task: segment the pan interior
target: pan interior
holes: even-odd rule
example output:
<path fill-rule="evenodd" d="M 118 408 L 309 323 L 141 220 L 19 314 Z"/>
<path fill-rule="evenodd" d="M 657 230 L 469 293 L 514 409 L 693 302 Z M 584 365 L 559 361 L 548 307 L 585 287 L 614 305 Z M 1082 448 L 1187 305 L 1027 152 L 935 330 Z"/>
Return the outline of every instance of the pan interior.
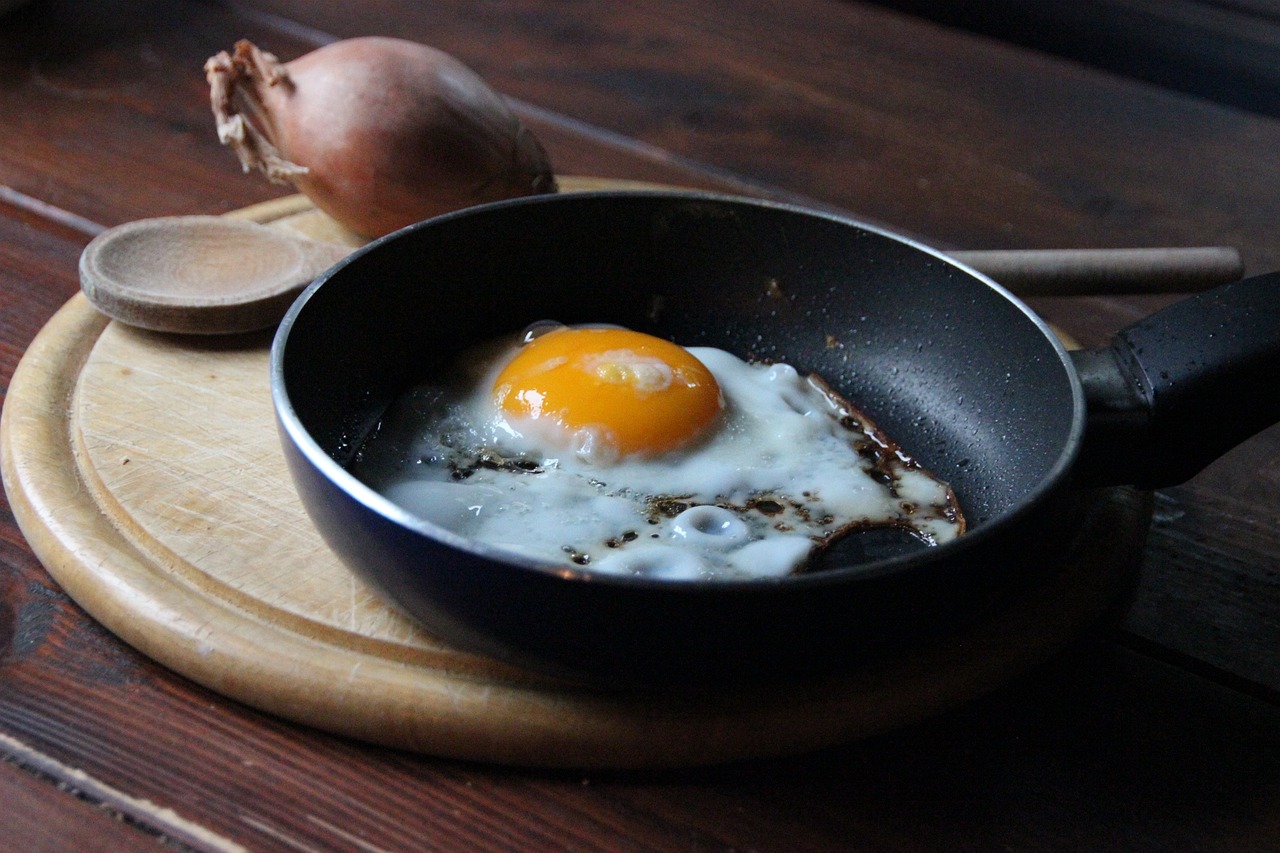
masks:
<path fill-rule="evenodd" d="M 300 422 L 325 451 L 342 464 L 397 393 L 475 344 L 546 318 L 568 323 L 609 322 L 668 338 L 686 346 L 715 346 L 743 357 L 782 361 L 821 375 L 934 473 L 954 486 L 973 530 L 1015 509 L 1053 473 L 1071 439 L 1075 406 L 1070 374 L 1044 328 L 1004 293 L 920 247 L 847 221 L 783 207 L 691 194 L 619 194 L 601 193 L 501 203 L 424 223 L 375 243 L 338 267 L 296 307 L 283 366 L 285 385 Z M 877 556 L 844 551 L 832 559 L 855 562 Z"/>

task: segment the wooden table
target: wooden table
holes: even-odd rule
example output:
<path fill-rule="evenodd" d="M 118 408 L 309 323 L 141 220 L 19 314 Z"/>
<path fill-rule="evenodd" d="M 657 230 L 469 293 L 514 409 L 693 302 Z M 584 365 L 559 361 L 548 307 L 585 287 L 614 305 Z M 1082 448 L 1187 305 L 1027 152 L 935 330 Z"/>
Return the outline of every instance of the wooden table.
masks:
<path fill-rule="evenodd" d="M 201 64 L 243 36 L 288 59 L 335 38 L 374 33 L 411 37 L 453 52 L 511 97 L 562 173 L 655 181 L 784 199 L 848 212 L 948 248 L 1105 247 L 1220 244 L 1239 247 L 1251 273 L 1280 268 L 1280 121 L 869 4 L 834 0 L 569 3 L 374 0 L 359 4 L 35 0 L 0 20 L 0 369 L 5 388 L 29 342 L 76 289 L 78 252 L 104 226 L 156 215 L 227 212 L 286 192 L 242 173 L 213 135 Z M 283 722 L 201 688 L 136 653 L 79 610 L 33 556 L 6 503 L 0 524 L 0 842 L 5 849 L 390 850 L 440 849 L 915 850 L 1259 850 L 1280 846 L 1280 430 L 1267 430 L 1183 485 L 1156 493 L 1154 521 L 1132 599 L 1053 661 L 958 710 L 897 731 L 816 754 L 702 770 L 631 773 L 541 771 L 464 763 L 366 745 Z M 1173 297 L 1039 297 L 1033 308 L 1089 346 Z"/>

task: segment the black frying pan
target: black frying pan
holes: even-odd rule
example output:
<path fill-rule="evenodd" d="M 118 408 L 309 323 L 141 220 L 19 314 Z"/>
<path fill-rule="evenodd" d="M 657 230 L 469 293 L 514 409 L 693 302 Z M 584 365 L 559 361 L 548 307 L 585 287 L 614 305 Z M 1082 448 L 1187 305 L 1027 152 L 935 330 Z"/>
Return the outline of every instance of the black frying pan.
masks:
<path fill-rule="evenodd" d="M 1280 275 L 1258 277 L 1187 300 L 1124 331 L 1110 349 L 1069 354 L 1035 314 L 998 286 L 926 248 L 849 220 L 766 203 L 689 193 L 601 193 L 544 197 L 486 206 L 424 222 L 373 243 L 323 275 L 296 303 L 279 329 L 272 356 L 272 382 L 287 458 L 304 502 L 323 535 L 345 561 L 436 632 L 455 643 L 540 669 L 590 680 L 663 685 L 813 674 L 947 631 L 985 611 L 1034 573 L 1067 535 L 1090 486 L 1133 484 L 1149 488 L 1178 483 L 1257 430 L 1280 420 Z M 932 550 L 892 536 L 849 536 L 806 573 L 775 581 L 700 583 L 600 577 L 532 563 L 460 538 L 404 513 L 351 477 L 342 467 L 395 395 L 470 345 L 548 318 L 568 323 L 613 322 L 692 345 L 713 346 L 818 372 L 957 490 L 971 527 L 966 537 Z"/>

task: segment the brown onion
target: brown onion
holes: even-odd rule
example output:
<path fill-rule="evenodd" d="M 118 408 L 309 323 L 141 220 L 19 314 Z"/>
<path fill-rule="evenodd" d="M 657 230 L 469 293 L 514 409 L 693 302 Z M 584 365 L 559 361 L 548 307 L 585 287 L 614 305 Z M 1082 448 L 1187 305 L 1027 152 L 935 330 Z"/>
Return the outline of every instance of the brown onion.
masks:
<path fill-rule="evenodd" d="M 337 41 L 285 64 L 245 40 L 207 60 L 205 67 L 219 139 L 235 151 L 245 171 L 257 168 L 275 183 L 291 183 L 334 219 L 363 237 L 376 237 L 425 218 L 483 202 L 556 191 L 554 176 L 543 147 L 502 98 L 468 67 L 442 51 L 410 41 L 378 36 Z"/>

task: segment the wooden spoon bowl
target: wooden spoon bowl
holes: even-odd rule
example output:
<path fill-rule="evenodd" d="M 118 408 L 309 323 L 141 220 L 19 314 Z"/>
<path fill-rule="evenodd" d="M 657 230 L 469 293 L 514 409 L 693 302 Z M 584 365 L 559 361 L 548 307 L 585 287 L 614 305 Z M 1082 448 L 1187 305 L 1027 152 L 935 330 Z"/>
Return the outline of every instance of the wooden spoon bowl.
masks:
<path fill-rule="evenodd" d="M 294 299 L 317 275 L 351 252 L 349 247 L 311 240 L 246 220 L 214 216 L 183 216 L 155 218 L 126 223 L 101 233 L 86 247 L 79 262 L 82 288 L 89 301 L 103 313 L 128 324 L 152 330 L 196 334 L 228 334 L 267 328 L 277 323 Z"/>

